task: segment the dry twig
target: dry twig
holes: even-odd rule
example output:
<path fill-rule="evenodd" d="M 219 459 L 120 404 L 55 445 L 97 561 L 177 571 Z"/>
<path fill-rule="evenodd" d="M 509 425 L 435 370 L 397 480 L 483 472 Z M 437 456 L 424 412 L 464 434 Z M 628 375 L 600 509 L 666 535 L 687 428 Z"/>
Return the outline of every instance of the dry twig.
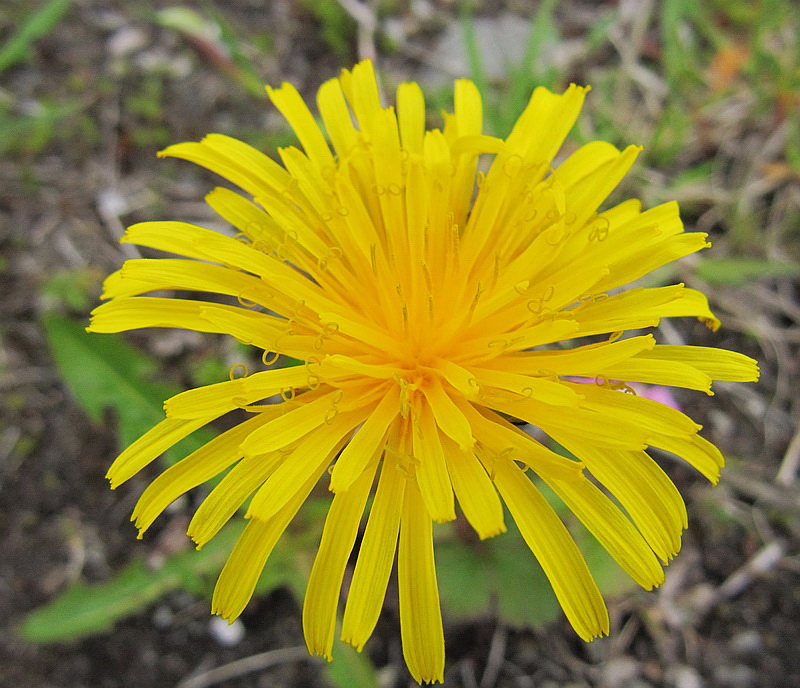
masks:
<path fill-rule="evenodd" d="M 305 646 L 286 647 L 250 656 L 183 679 L 175 688 L 205 688 L 251 673 L 264 670 L 274 666 L 291 662 L 306 661 L 319 661 L 310 656 Z"/>

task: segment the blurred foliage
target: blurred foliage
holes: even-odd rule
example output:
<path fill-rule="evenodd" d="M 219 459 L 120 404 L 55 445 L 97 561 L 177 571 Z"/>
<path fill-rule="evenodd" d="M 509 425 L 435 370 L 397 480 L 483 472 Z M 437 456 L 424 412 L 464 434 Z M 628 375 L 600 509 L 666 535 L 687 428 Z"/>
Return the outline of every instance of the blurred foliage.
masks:
<path fill-rule="evenodd" d="M 125 447 L 163 419 L 163 401 L 177 392 L 172 386 L 148 380 L 157 373 L 158 366 L 147 357 L 115 335 L 90 335 L 76 322 L 54 316 L 45 316 L 43 323 L 49 344 L 60 373 L 81 405 L 95 422 L 101 422 L 105 409 L 113 409 L 118 421 L 121 447 Z"/>
<path fill-rule="evenodd" d="M 707 259 L 700 263 L 696 269 L 697 277 L 709 284 L 720 286 L 741 286 L 759 279 L 796 277 L 800 276 L 800 265 L 755 258 L 741 257 L 717 258 Z"/>
<path fill-rule="evenodd" d="M 78 98 L 59 100 L 46 96 L 37 101 L 20 103 L 11 92 L 0 89 L 0 155 L 22 155 L 28 157 L 41 153 L 56 139 L 65 140 L 78 134 L 92 135 L 92 122 L 85 118 L 76 118 L 83 107 Z M 8 16 L 15 28 L 0 48 L 0 75 L 34 58 L 36 42 L 48 35 L 58 26 L 70 8 L 71 0 L 50 0 L 31 12 L 27 5 L 14 8 L 21 16 Z"/>
<path fill-rule="evenodd" d="M 41 643 L 64 641 L 111 630 L 115 622 L 138 612 L 171 591 L 181 589 L 198 594 L 206 594 L 211 578 L 219 573 L 243 527 L 240 522 L 226 527 L 198 553 L 191 550 L 172 555 L 161 566 L 151 567 L 138 558 L 117 572 L 113 578 L 105 584 L 89 586 L 83 583 L 75 583 L 52 602 L 35 610 L 27 616 L 20 629 L 21 636 L 30 642 Z"/>
<path fill-rule="evenodd" d="M 0 74 L 16 64 L 25 60 L 29 57 L 33 43 L 50 32 L 57 25 L 69 8 L 72 0 L 50 0 L 36 10 L 27 15 L 20 23 L 18 28 L 0 48 Z"/>
<path fill-rule="evenodd" d="M 204 9 L 209 18 L 192 9 L 177 5 L 165 8 L 155 13 L 154 18 L 157 24 L 175 31 L 188 41 L 196 51 L 219 71 L 240 85 L 253 97 L 266 98 L 262 79 L 252 61 L 248 56 L 248 49 L 239 33 L 212 2 L 204 2 Z M 271 44 L 268 40 L 264 48 Z"/>
<path fill-rule="evenodd" d="M 354 40 L 356 26 L 355 22 L 336 0 L 302 0 L 302 5 L 314 15 L 320 26 L 320 36 L 325 44 L 334 54 L 343 59 L 349 58 Z"/>
<path fill-rule="evenodd" d="M 544 86 L 552 89 L 556 87 L 559 77 L 558 70 L 552 65 L 540 70 L 539 65 L 545 45 L 560 40 L 559 28 L 554 20 L 555 0 L 543 0 L 532 19 L 523 57 L 518 64 L 508 66 L 507 82 L 500 88 L 491 87 L 484 73 L 483 60 L 478 44 L 473 23 L 473 11 L 468 1 L 460 4 L 460 16 L 471 77 L 483 96 L 485 117 L 491 133 L 502 138 L 507 137 L 520 114 L 524 109 L 535 87 Z"/>
<path fill-rule="evenodd" d="M 96 289 L 104 277 L 97 269 L 91 268 L 77 270 L 61 270 L 54 273 L 40 286 L 39 291 L 44 309 L 49 312 L 63 310 L 79 313 L 89 312 L 94 303 Z"/>
<path fill-rule="evenodd" d="M 45 149 L 54 138 L 73 133 L 72 127 L 65 132 L 63 128 L 65 120 L 80 112 L 81 104 L 73 101 L 64 103 L 40 101 L 27 113 L 14 112 L 10 104 L 0 101 L 0 155 L 21 154 L 28 156 L 36 155 Z"/>

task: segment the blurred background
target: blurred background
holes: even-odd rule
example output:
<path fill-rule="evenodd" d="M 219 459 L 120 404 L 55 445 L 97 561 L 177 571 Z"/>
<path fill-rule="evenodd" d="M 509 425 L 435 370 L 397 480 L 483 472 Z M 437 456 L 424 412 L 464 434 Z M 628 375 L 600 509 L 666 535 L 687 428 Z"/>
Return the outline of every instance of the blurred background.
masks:
<path fill-rule="evenodd" d="M 291 81 L 311 103 L 320 84 L 364 56 L 375 59 L 388 99 L 401 81 L 417 80 L 427 95 L 430 126 L 441 126 L 440 110 L 452 108 L 452 80 L 469 76 L 483 91 L 487 131 L 504 137 L 537 84 L 559 90 L 574 82 L 594 87 L 563 154 L 592 139 L 644 145 L 644 153 L 611 201 L 637 196 L 646 207 L 677 198 L 686 227 L 709 233 L 714 247 L 649 277 L 651 285 L 681 281 L 706 292 L 724 327 L 714 334 L 689 318 L 662 324 L 659 340 L 737 349 L 760 360 L 763 380 L 757 385 L 718 384 L 716 397 L 678 392 L 672 401 L 702 424 L 729 461 L 716 489 L 687 467 L 665 464 L 689 503 L 690 529 L 661 589 L 649 593 L 636 589 L 580 529 L 575 532 L 610 603 L 612 636 L 586 645 L 570 630 L 532 558 L 513 532 L 479 544 L 456 525 L 435 531 L 448 660 L 444 685 L 468 688 L 656 688 L 800 686 L 800 539 L 798 349 L 800 338 L 800 16 L 793 0 L 460 1 L 456 0 L 236 0 L 179 3 L 108 0 L 4 0 L 0 5 L 0 620 L 0 687 L 324 686 L 392 688 L 411 684 L 402 660 L 394 580 L 378 628 L 361 655 L 337 645 L 333 664 L 309 658 L 303 646 L 300 604 L 328 500 L 323 486 L 276 549 L 254 600 L 233 627 L 210 616 L 210 590 L 236 534 L 234 525 L 198 554 L 183 533 L 202 492 L 181 498 L 139 542 L 128 518 L 138 496 L 159 469 L 155 465 L 113 494 L 103 476 L 117 451 L 160 419 L 162 399 L 188 387 L 219 382 L 239 363 L 258 368 L 258 355 L 223 337 L 157 329 L 121 337 L 84 334 L 88 313 L 98 303 L 102 279 L 134 251 L 116 243 L 126 226 L 142 220 L 177 219 L 222 228 L 202 198 L 219 180 L 186 162 L 156 159 L 158 149 L 215 132 L 236 136 L 269 154 L 296 141 L 264 93 L 263 85 Z"/>

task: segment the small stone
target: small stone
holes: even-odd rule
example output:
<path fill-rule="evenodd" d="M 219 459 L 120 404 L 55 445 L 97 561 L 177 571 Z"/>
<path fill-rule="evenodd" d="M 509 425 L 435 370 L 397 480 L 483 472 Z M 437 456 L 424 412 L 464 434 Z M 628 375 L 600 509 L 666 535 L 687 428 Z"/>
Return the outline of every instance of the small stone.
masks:
<path fill-rule="evenodd" d="M 609 659 L 602 668 L 600 684 L 608 688 L 626 688 L 630 684 L 631 680 L 638 676 L 639 672 L 638 663 L 632 658 L 623 656 Z"/>
<path fill-rule="evenodd" d="M 167 605 L 159 605 L 154 611 L 152 615 L 152 623 L 157 629 L 162 630 L 169 628 L 172 622 L 173 616 L 172 610 Z"/>
<path fill-rule="evenodd" d="M 681 664 L 668 667 L 666 678 L 667 684 L 676 688 L 703 688 L 703 680 L 696 670 L 690 666 Z"/>
<path fill-rule="evenodd" d="M 109 38 L 107 42 L 107 47 L 109 52 L 113 57 L 118 58 L 125 56 L 143 49 L 147 44 L 149 39 L 146 33 L 138 28 L 127 25 L 114 32 Z"/>
<path fill-rule="evenodd" d="M 735 635 L 730 642 L 730 648 L 732 652 L 738 656 L 744 657 L 753 656 L 760 654 L 763 648 L 763 643 L 760 634 L 754 630 L 745 630 Z"/>
<path fill-rule="evenodd" d="M 213 616 L 209 622 L 209 632 L 212 638 L 220 645 L 224 647 L 231 647 L 235 646 L 241 642 L 246 634 L 246 630 L 243 623 L 238 618 L 229 624 L 226 620 L 218 616 Z"/>
<path fill-rule="evenodd" d="M 752 688 L 758 684 L 758 673 L 751 667 L 741 664 L 734 665 L 725 665 L 717 667 L 714 672 L 715 684 L 721 688 Z"/>
<path fill-rule="evenodd" d="M 410 9 L 415 18 L 422 22 L 426 22 L 432 20 L 435 15 L 435 9 L 429 0 L 412 0 Z"/>

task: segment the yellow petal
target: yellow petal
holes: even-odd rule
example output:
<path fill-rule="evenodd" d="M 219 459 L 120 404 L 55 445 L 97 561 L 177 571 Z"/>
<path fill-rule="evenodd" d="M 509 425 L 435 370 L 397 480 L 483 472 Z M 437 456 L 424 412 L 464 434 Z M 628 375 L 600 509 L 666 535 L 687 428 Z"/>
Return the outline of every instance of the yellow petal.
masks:
<path fill-rule="evenodd" d="M 168 418 L 199 418 L 219 415 L 266 398 L 289 388 L 306 386 L 309 373 L 303 365 L 257 372 L 246 377 L 192 389 L 181 393 L 167 400 L 164 405 Z M 275 417 L 283 412 L 277 404 L 270 417 Z"/>
<path fill-rule="evenodd" d="M 604 290 L 608 290 L 631 282 L 645 275 L 662 266 L 710 246 L 704 233 L 683 233 L 673 236 L 669 236 L 644 248 L 639 251 L 611 264 L 611 274 L 598 286 Z"/>
<path fill-rule="evenodd" d="M 316 123 L 313 116 L 295 87 L 288 83 L 283 83 L 280 88 L 274 89 L 268 86 L 266 90 L 273 103 L 283 115 L 294 131 L 304 148 L 308 156 L 319 169 L 334 165 L 333 157 L 322 133 Z"/>
<path fill-rule="evenodd" d="M 600 298 L 580 305 L 571 312 L 579 325 L 578 335 L 583 336 L 653 326 L 658 323 L 660 317 L 669 315 L 666 309 L 670 303 L 681 299 L 686 291 L 682 284 L 658 288 L 642 288 L 632 289 L 608 298 Z"/>
<path fill-rule="evenodd" d="M 578 481 L 545 480 L 565 504 L 580 520 L 625 571 L 640 585 L 648 590 L 664 582 L 664 572 L 653 551 L 639 532 L 631 522 L 607 496 L 585 478 Z"/>
<path fill-rule="evenodd" d="M 530 398 L 515 397 L 506 399 L 498 396 L 485 398 L 484 405 L 525 421 L 540 428 L 553 437 L 553 433 L 567 433 L 599 445 L 626 448 L 644 448 L 647 443 L 648 434 L 640 427 L 624 420 L 584 409 L 564 406 L 551 406 Z"/>
<path fill-rule="evenodd" d="M 398 560 L 398 579 L 401 634 L 403 651 L 410 673 L 417 682 L 442 682 L 445 656 L 443 631 L 434 558 L 431 520 L 415 482 L 409 480 L 403 505 Z"/>
<path fill-rule="evenodd" d="M 580 388 L 571 389 L 569 386 L 538 377 L 508 372 L 478 368 L 472 368 L 473 372 L 481 386 L 485 385 L 506 390 L 528 397 L 534 398 L 543 403 L 555 405 L 578 406 Z"/>
<path fill-rule="evenodd" d="M 472 397 L 476 395 L 479 389 L 478 381 L 473 372 L 447 359 L 440 359 L 435 363 L 435 368 L 453 388 L 462 394 L 466 397 Z"/>
<path fill-rule="evenodd" d="M 415 472 L 420 491 L 429 513 L 434 521 L 443 522 L 455 519 L 453 488 L 448 471 L 445 455 L 435 420 L 429 406 L 423 403 L 418 408 L 419 419 L 414 425 L 413 442 L 414 455 L 418 461 Z"/>
<path fill-rule="evenodd" d="M 338 354 L 326 356 L 324 363 L 328 366 L 344 371 L 382 380 L 387 380 L 400 373 L 398 366 L 383 364 L 375 364 L 369 363 L 350 357 Z"/>
<path fill-rule="evenodd" d="M 448 470 L 458 502 L 465 516 L 482 540 L 506 531 L 502 505 L 491 479 L 481 463 L 471 450 L 463 450 L 447 437 L 440 437 L 445 454 Z"/>
<path fill-rule="evenodd" d="M 230 237 L 185 222 L 145 222 L 130 226 L 121 241 L 179 254 L 191 258 L 223 264 L 258 275 L 268 281 L 271 289 L 291 295 L 295 300 L 302 299 L 309 308 L 329 310 L 337 306 L 322 292 L 318 286 L 285 263 Z"/>
<path fill-rule="evenodd" d="M 720 321 L 711 311 L 709 306 L 707 297 L 702 293 L 693 289 L 684 289 L 680 298 L 669 302 L 660 309 L 660 317 L 677 317 L 694 316 L 707 325 L 712 331 L 716 331 L 720 325 Z"/>
<path fill-rule="evenodd" d="M 236 184 L 254 196 L 281 193 L 288 185 L 290 177 L 282 167 L 258 150 L 236 139 L 218 134 L 209 134 L 199 143 L 190 142 L 173 145 L 158 153 L 158 157 L 175 157 L 187 160 L 211 170 Z"/>
<path fill-rule="evenodd" d="M 206 544 L 229 520 L 244 503 L 247 498 L 264 483 L 285 458 L 285 454 L 277 451 L 269 454 L 252 456 L 240 460 L 223 478 L 198 507 L 187 529 L 187 533 L 199 548 Z"/>
<path fill-rule="evenodd" d="M 133 443 L 118 456 L 109 469 L 106 476 L 110 480 L 112 489 L 115 489 L 185 437 L 214 419 L 214 417 L 193 420 L 173 419 L 167 418 L 159 423 Z"/>
<path fill-rule="evenodd" d="M 99 333 L 116 333 L 144 327 L 167 327 L 187 329 L 203 332 L 225 332 L 201 317 L 203 309 L 210 308 L 228 312 L 240 310 L 234 307 L 197 301 L 151 297 L 119 297 L 99 306 L 92 311 L 89 331 Z"/>
<path fill-rule="evenodd" d="M 343 89 L 362 131 L 371 139 L 373 133 L 373 120 L 377 113 L 381 110 L 380 99 L 373 63 L 369 60 L 364 60 L 355 65 L 351 73 L 344 69 L 340 78 Z"/>
<path fill-rule="evenodd" d="M 372 633 L 381 611 L 395 555 L 406 486 L 410 482 L 406 474 L 400 471 L 396 457 L 388 452 L 383 461 L 380 479 L 361 546 L 349 591 L 342 627 L 342 640 L 351 644 L 360 651 Z"/>
<path fill-rule="evenodd" d="M 222 187 L 217 187 L 206 195 L 205 199 L 209 206 L 223 218 L 246 235 L 255 245 L 264 249 L 275 250 L 280 244 L 283 237 L 284 231 L 273 218 L 256 205 L 232 190 Z"/>
<path fill-rule="evenodd" d="M 429 196 L 427 187 L 428 181 L 421 157 L 413 156 L 409 161 L 409 167 L 406 179 L 406 219 L 408 235 L 409 270 L 413 279 L 418 285 L 422 277 L 420 269 L 421 264 L 424 259 L 425 235 L 429 212 L 428 204 Z M 421 314 L 415 314 L 417 318 Z"/>
<path fill-rule="evenodd" d="M 248 437 L 241 447 L 246 455 L 262 454 L 281 449 L 303 437 L 316 428 L 325 424 L 326 417 L 335 416 L 336 406 L 336 392 L 312 393 L 303 394 L 279 407 L 283 414 L 270 421 L 270 423 Z"/>
<path fill-rule="evenodd" d="M 725 464 L 724 458 L 719 449 L 710 442 L 698 435 L 687 438 L 679 437 L 659 436 L 651 439 L 650 444 L 655 447 L 662 449 L 678 456 L 694 467 L 710 481 L 715 484 L 719 481 L 720 470 Z"/>
<path fill-rule="evenodd" d="M 481 445 L 492 452 L 483 464 L 491 477 L 494 473 L 494 464 L 498 456 L 504 456 L 523 463 L 539 475 L 567 481 L 578 480 L 581 476 L 583 465 L 579 462 L 568 459 L 548 449 L 497 414 L 485 408 L 476 409 L 470 404 L 461 404 L 461 408 L 472 425 L 476 438 Z"/>
<path fill-rule="evenodd" d="M 239 616 L 251 598 L 264 567 L 275 545 L 325 470 L 323 463 L 316 473 L 312 474 L 291 496 L 289 500 L 267 521 L 252 518 L 237 542 L 220 575 L 215 588 L 212 600 L 212 612 L 232 621 Z"/>
<path fill-rule="evenodd" d="M 454 87 L 455 120 L 459 137 L 463 137 L 482 134 L 482 104 L 480 92 L 473 82 L 465 79 L 456 79 Z"/>
<path fill-rule="evenodd" d="M 702 428 L 683 413 L 662 403 L 632 394 L 605 388 L 592 383 L 565 383 L 584 397 L 581 403 L 582 408 L 596 411 L 617 419 L 623 419 L 640 427 L 648 433 L 687 437 L 691 436 Z"/>
<path fill-rule="evenodd" d="M 425 125 L 425 105 L 423 93 L 418 84 L 414 83 L 403 83 L 397 87 L 397 114 L 401 140 L 403 146 L 408 152 L 421 155 L 422 149 Z"/>
<path fill-rule="evenodd" d="M 397 341 L 373 324 L 365 321 L 356 312 L 345 315 L 334 312 L 320 312 L 321 321 L 334 323 L 338 331 L 353 337 L 376 352 L 402 352 Z"/>
<path fill-rule="evenodd" d="M 628 382 L 638 382 L 687 388 L 705 392 L 711 396 L 712 378 L 694 367 L 681 362 L 644 358 L 636 356 L 621 363 L 604 367 L 600 372 L 601 376 L 608 380 L 622 380 Z"/>
<path fill-rule="evenodd" d="M 365 469 L 375 452 L 381 450 L 389 427 L 400 411 L 399 394 L 398 386 L 393 386 L 369 415 L 342 452 L 333 468 L 331 475 L 330 490 L 335 493 L 347 491 Z"/>
<path fill-rule="evenodd" d="M 437 424 L 444 434 L 453 439 L 462 449 L 467 450 L 473 446 L 474 441 L 469 423 L 439 382 L 435 381 L 423 388 L 423 392 L 432 411 Z"/>
<path fill-rule="evenodd" d="M 310 653 L 331 660 L 339 597 L 346 565 L 354 544 L 360 522 L 377 467 L 377 460 L 373 460 L 370 467 L 361 473 L 346 492 L 335 496 L 326 519 L 319 548 L 309 579 L 303 606 L 303 625 L 306 642 Z"/>
<path fill-rule="evenodd" d="M 468 352 L 474 357 L 476 352 L 486 351 L 483 357 L 487 360 L 512 353 L 566 339 L 578 333 L 580 326 L 572 320 L 558 319 L 557 320 L 541 322 L 533 326 L 520 329 L 496 337 L 486 336 L 485 332 L 479 337 L 455 344 L 455 353 Z M 480 328 L 485 331 L 485 326 Z"/>
<path fill-rule="evenodd" d="M 195 260 L 169 259 L 133 259 L 126 262 L 118 274 L 120 279 L 116 284 L 111 285 L 106 281 L 103 298 L 107 299 L 122 296 L 130 296 L 149 291 L 164 289 L 173 289 L 219 293 L 241 298 L 260 305 L 272 306 L 274 302 L 274 291 L 268 288 L 263 281 L 249 274 L 222 266 L 203 263 Z"/>
<path fill-rule="evenodd" d="M 578 116 L 588 89 L 571 84 L 564 94 L 554 94 L 544 87 L 537 87 L 523 113 L 517 121 L 507 139 L 506 145 L 509 150 L 518 151 L 527 160 L 549 163 L 560 147 Z M 542 177 L 547 170 L 542 169 Z"/>
<path fill-rule="evenodd" d="M 589 470 L 614 496 L 627 511 L 655 553 L 666 562 L 679 551 L 682 531 L 687 525 L 685 505 L 675 486 L 653 460 L 643 451 L 628 451 L 602 448 L 571 438 L 560 436 L 555 439 L 584 462 Z"/>
<path fill-rule="evenodd" d="M 609 632 L 609 618 L 604 602 L 584 560 L 570 534 L 553 510 L 530 480 L 512 461 L 497 461 L 495 483 L 503 498 L 523 537 L 545 572 L 568 619 L 579 636 L 587 641 Z"/>
<path fill-rule="evenodd" d="M 532 375 L 549 373 L 559 376 L 583 376 L 596 377 L 606 367 L 620 363 L 645 350 L 652 349 L 655 345 L 655 339 L 651 334 L 619 340 L 611 343 L 604 342 L 566 350 L 560 350 L 516 353 L 494 359 L 488 365 L 494 368 Z"/>
<path fill-rule="evenodd" d="M 223 433 L 166 470 L 151 483 L 141 496 L 134 509 L 132 517 L 141 536 L 166 507 L 183 494 L 216 476 L 240 459 L 242 455 L 238 450 L 239 444 L 252 430 L 265 424 L 270 418 L 259 415 L 238 425 Z"/>
<path fill-rule="evenodd" d="M 587 144 L 574 153 L 555 172 L 556 180 L 565 187 L 565 195 L 568 200 L 566 212 L 574 212 L 576 216 L 574 223 L 578 227 L 583 226 L 595 211 L 617 185 L 628 171 L 641 150 L 639 146 L 630 146 L 621 152 L 604 142 L 597 141 Z"/>
<path fill-rule="evenodd" d="M 330 79 L 321 86 L 317 95 L 318 108 L 329 136 L 338 155 L 343 158 L 359 143 L 360 137 L 352 122 L 351 118 L 340 83 L 338 79 Z"/>
<path fill-rule="evenodd" d="M 758 381 L 759 373 L 758 365 L 756 361 L 740 353 L 711 347 L 676 345 L 657 345 L 654 349 L 637 354 L 637 358 L 652 360 L 680 362 L 691 366 L 697 369 L 714 380 L 735 381 Z"/>
<path fill-rule="evenodd" d="M 260 312 L 255 312 L 242 308 L 236 308 L 201 302 L 198 317 L 198 326 L 193 328 L 197 330 L 223 333 L 236 338 L 240 343 L 257 347 L 267 351 L 273 351 L 297 358 L 307 358 L 316 340 L 316 330 L 307 331 L 309 334 L 295 335 L 285 321 Z M 201 330 L 201 326 L 207 328 Z"/>
<path fill-rule="evenodd" d="M 451 143 L 452 155 L 455 161 L 455 168 L 451 187 L 450 206 L 453 210 L 453 223 L 459 227 L 465 227 L 475 185 L 475 176 L 479 156 L 483 153 L 498 153 L 503 150 L 505 143 L 500 139 L 482 135 L 482 103 L 480 93 L 475 84 L 468 80 L 460 79 L 455 81 L 454 96 L 455 113 L 453 117 L 455 135 Z M 449 140 L 450 129 L 447 125 L 445 129 Z"/>
<path fill-rule="evenodd" d="M 337 415 L 329 425 L 324 424 L 304 438 L 257 492 L 250 504 L 246 516 L 262 520 L 268 520 L 289 501 L 311 475 L 318 474 L 320 467 L 327 467 L 347 440 L 348 435 L 363 418 L 363 412 L 345 412 Z M 273 423 L 269 423 L 258 430 L 267 429 Z"/>

